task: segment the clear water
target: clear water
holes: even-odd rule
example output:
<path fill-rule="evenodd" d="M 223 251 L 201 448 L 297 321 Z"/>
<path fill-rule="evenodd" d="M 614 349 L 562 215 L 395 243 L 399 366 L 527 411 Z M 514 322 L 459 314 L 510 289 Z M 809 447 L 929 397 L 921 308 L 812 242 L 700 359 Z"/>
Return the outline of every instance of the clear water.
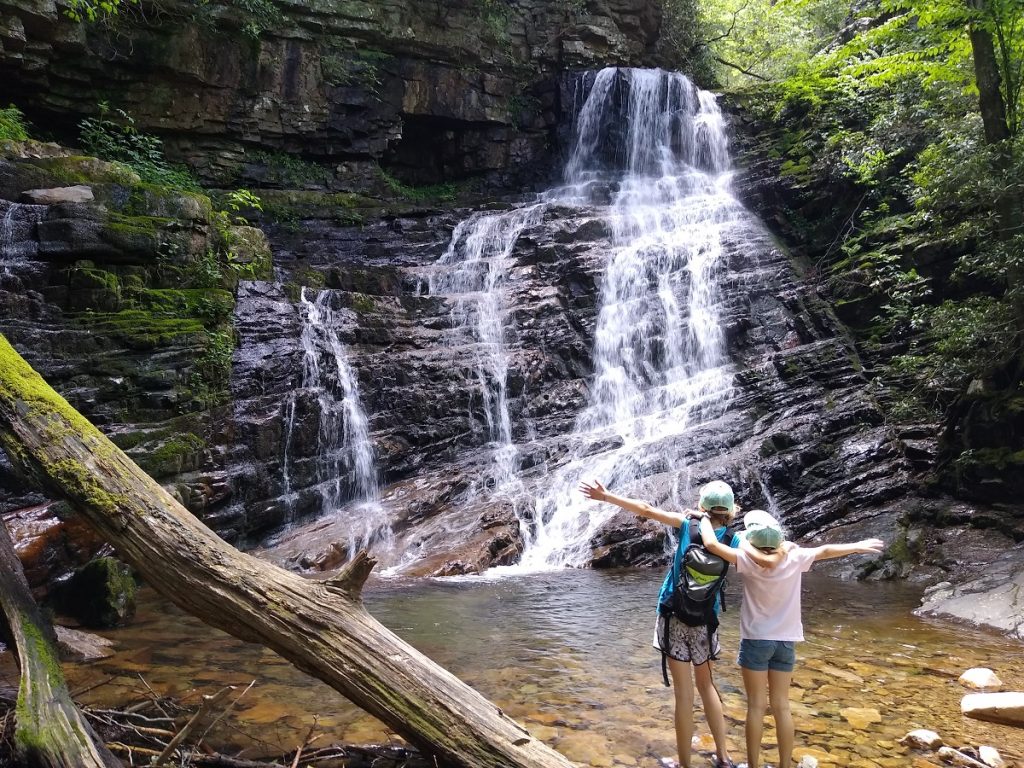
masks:
<path fill-rule="evenodd" d="M 369 611 L 386 626 L 468 682 L 547 743 L 582 764 L 654 768 L 659 756 L 673 754 L 671 692 L 661 685 L 660 657 L 651 647 L 654 601 L 663 573 L 649 570 L 607 571 L 575 570 L 498 579 L 472 578 L 410 582 L 371 581 L 364 596 Z M 798 748 L 812 748 L 831 755 L 834 765 L 887 768 L 912 764 L 907 750 L 895 741 L 919 726 L 934 729 L 952 746 L 990 744 L 1008 759 L 1024 760 L 1024 731 L 965 719 L 960 715 L 958 674 L 972 666 L 993 668 L 1010 690 L 1024 688 L 1024 658 L 1020 644 L 989 633 L 916 618 L 909 613 L 919 602 L 920 592 L 903 584 L 845 583 L 811 574 L 805 579 L 804 614 L 808 641 L 799 646 L 793 696 Z M 234 639 L 183 615 L 145 589 L 137 621 L 128 628 L 102 633 L 116 641 L 117 656 L 91 665 L 71 665 L 67 673 L 73 691 L 113 678 L 81 697 L 89 704 L 118 705 L 147 696 L 139 674 L 159 693 L 194 699 L 228 684 L 256 684 L 207 740 L 217 748 L 241 750 L 243 756 L 280 753 L 302 742 L 315 715 L 324 734 L 318 745 L 334 742 L 363 743 L 398 739 L 388 729 L 269 651 Z M 714 675 L 724 700 L 735 754 L 742 755 L 744 706 L 739 672 L 733 660 L 738 642 L 738 584 L 729 610 L 723 617 L 723 658 Z M 841 712 L 852 707 L 878 710 L 882 720 L 867 726 L 852 725 Z M 697 732 L 705 749 L 712 744 L 699 712 Z M 767 759 L 773 760 L 774 732 L 766 729 Z M 0 677 L 7 684 L 17 680 L 12 665 Z"/>

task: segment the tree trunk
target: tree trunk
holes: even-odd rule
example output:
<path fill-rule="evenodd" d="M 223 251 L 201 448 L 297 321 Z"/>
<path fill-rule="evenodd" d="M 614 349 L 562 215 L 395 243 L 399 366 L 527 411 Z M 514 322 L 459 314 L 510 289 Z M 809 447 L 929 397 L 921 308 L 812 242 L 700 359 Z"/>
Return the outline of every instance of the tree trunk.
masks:
<path fill-rule="evenodd" d="M 0 335 L 0 444 L 13 462 L 68 500 L 150 585 L 190 614 L 239 638 L 269 647 L 304 671 L 319 678 L 423 750 L 444 761 L 469 768 L 568 768 L 572 763 L 536 739 L 493 704 L 375 621 L 361 604 L 360 591 L 375 562 L 361 552 L 343 570 L 325 581 L 310 580 L 234 549 L 205 527 L 55 392 Z"/>
<path fill-rule="evenodd" d="M 120 768 L 122 764 L 106 748 L 82 716 L 68 693 L 60 667 L 50 625 L 44 621 L 32 596 L 6 527 L 0 520 L 0 609 L 6 617 L 21 673 L 16 709 L 15 749 L 21 763 L 32 768 Z"/>
<path fill-rule="evenodd" d="M 997 144 L 1010 138 L 1010 134 L 1001 87 L 1001 78 L 992 33 L 976 21 L 970 24 L 968 29 L 972 50 L 976 82 L 979 93 L 979 104 L 986 141 L 990 144 Z M 984 14 L 986 10 L 986 0 L 967 0 L 968 7 L 980 14 Z"/>

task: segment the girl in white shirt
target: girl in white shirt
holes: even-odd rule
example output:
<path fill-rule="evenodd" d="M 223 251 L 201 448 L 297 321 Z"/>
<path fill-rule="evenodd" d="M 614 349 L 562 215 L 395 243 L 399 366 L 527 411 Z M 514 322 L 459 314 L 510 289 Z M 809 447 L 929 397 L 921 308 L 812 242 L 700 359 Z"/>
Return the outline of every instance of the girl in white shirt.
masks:
<path fill-rule="evenodd" d="M 744 517 L 745 536 L 748 543 L 766 553 L 775 553 L 774 565 L 767 568 L 759 566 L 744 549 L 726 547 L 719 544 L 709 519 L 702 519 L 700 530 L 705 547 L 736 566 L 743 579 L 743 599 L 741 609 L 741 637 L 739 659 L 747 701 L 747 711 L 745 733 L 749 768 L 758 768 L 764 715 L 769 700 L 775 721 L 781 767 L 787 768 L 791 765 L 795 733 L 789 702 L 789 691 L 795 659 L 795 642 L 804 640 L 800 601 L 802 576 L 816 561 L 854 554 L 872 554 L 881 552 L 885 544 L 878 538 L 847 544 L 835 544 L 806 548 L 785 541 L 779 523 L 764 510 L 753 510 Z"/>

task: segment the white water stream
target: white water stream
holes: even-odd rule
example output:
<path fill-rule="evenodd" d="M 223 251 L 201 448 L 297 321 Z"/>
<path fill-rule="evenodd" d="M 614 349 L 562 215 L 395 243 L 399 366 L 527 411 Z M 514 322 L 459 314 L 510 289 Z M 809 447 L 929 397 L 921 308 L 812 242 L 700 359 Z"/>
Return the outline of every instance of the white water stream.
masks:
<path fill-rule="evenodd" d="M 47 206 L 10 202 L 0 221 L 0 274 L 7 275 L 13 274 L 13 269 L 34 257 L 38 250 L 38 243 L 35 238 L 33 230 L 41 220 Z"/>
<path fill-rule="evenodd" d="M 600 209 L 612 232 L 612 247 L 603 276 L 593 351 L 594 372 L 588 405 L 575 422 L 576 454 L 545 480 L 546 492 L 538 495 L 533 521 L 523 521 L 527 544 L 519 569 L 577 566 L 589 560 L 593 535 L 618 510 L 586 501 L 578 491 L 580 481 L 595 478 L 616 489 L 631 489 L 657 465 L 685 470 L 677 457 L 663 455 L 673 438 L 722 414 L 731 394 L 732 371 L 726 352 L 719 287 L 725 268 L 724 235 L 747 215 L 729 190 L 729 157 L 724 121 L 712 94 L 697 90 L 684 75 L 656 70 L 605 70 L 598 73 L 577 119 L 575 147 L 566 168 L 566 189 L 586 198 L 589 187 L 612 183 L 612 203 Z M 608 117 L 617 101 L 620 119 L 617 140 L 609 138 Z M 690 488 L 676 487 L 678 503 L 692 503 Z M 599 443 L 619 446 L 594 453 L 591 446 Z M 619 165 L 609 167 L 609 156 Z"/>
<path fill-rule="evenodd" d="M 367 419 L 360 400 L 357 378 L 348 361 L 348 354 L 337 333 L 339 319 L 331 306 L 332 291 L 322 289 L 311 302 L 302 287 L 300 302 L 303 319 L 301 342 L 303 350 L 303 372 L 301 388 L 314 394 L 318 402 L 320 415 L 316 470 L 323 511 L 328 514 L 340 514 L 343 509 L 348 516 L 349 558 L 362 547 L 387 545 L 391 539 L 390 523 L 379 501 L 379 487 L 374 450 Z M 282 465 L 286 499 L 292 500 L 291 464 L 294 460 L 291 452 L 298 405 L 296 391 L 288 402 Z"/>
<path fill-rule="evenodd" d="M 697 90 L 684 75 L 664 71 L 608 68 L 579 84 L 587 91 L 575 122 L 575 143 L 565 169 L 565 184 L 542 195 L 535 203 L 508 212 L 477 214 L 459 225 L 431 283 L 431 292 L 454 296 L 453 325 L 463 331 L 462 341 L 477 343 L 477 378 L 495 458 L 490 492 L 520 489 L 507 385 L 509 331 L 504 305 L 508 270 L 516 240 L 527 227 L 540 223 L 549 205 L 580 207 L 607 220 L 613 238 L 603 276 L 593 354 L 595 367 L 587 406 L 577 419 L 573 436 L 574 454 L 541 481 L 533 510 L 519 508 L 527 547 L 516 571 L 579 566 L 589 559 L 591 538 L 616 509 L 586 502 L 577 489 L 582 479 L 598 478 L 616 488 L 631 488 L 657 462 L 673 461 L 662 453 L 670 439 L 721 414 L 730 397 L 732 373 L 725 350 L 719 293 L 724 264 L 723 235 L 747 215 L 729 190 L 729 157 L 724 121 L 712 94 Z M 617 448 L 594 450 L 596 444 Z"/>

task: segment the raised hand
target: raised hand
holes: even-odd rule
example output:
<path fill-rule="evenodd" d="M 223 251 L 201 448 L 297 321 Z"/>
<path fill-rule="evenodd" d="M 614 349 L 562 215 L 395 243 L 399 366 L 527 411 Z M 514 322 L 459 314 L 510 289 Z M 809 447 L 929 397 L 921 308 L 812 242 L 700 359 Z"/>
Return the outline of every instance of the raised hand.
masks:
<path fill-rule="evenodd" d="M 880 539 L 876 538 L 866 539 L 858 543 L 859 551 L 864 554 L 876 554 L 880 553 L 884 550 L 885 546 L 884 542 Z"/>
<path fill-rule="evenodd" d="M 589 498 L 598 501 L 605 501 L 607 497 L 607 493 L 605 487 L 595 479 L 592 483 L 582 482 L 580 486 L 579 491 Z"/>

